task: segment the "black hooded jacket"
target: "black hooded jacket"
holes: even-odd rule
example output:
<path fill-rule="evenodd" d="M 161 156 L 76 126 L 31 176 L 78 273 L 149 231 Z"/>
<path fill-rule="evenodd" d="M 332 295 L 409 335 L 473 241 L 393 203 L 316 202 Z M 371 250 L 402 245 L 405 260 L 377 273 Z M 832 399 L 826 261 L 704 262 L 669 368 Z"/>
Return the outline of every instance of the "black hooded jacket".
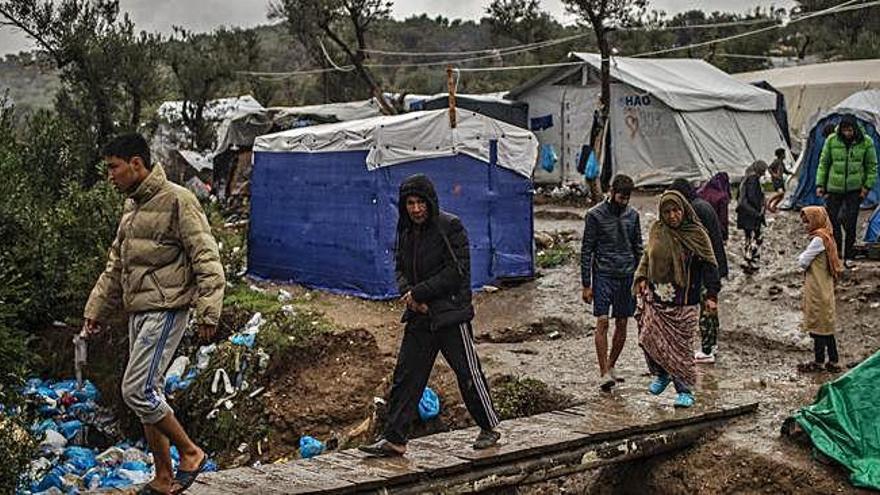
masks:
<path fill-rule="evenodd" d="M 718 265 L 719 276 L 723 278 L 728 276 L 729 272 L 727 259 L 721 223 L 715 210 L 711 204 L 698 196 L 694 187 L 687 180 L 676 180 L 669 188 L 680 192 L 689 201 L 701 223 L 708 233 Z"/>
<path fill-rule="evenodd" d="M 398 287 L 401 294 L 411 292 L 414 301 L 428 304 L 428 316 L 407 310 L 402 320 L 416 322 L 423 319 L 433 330 L 472 320 L 474 313 L 470 283 L 470 253 L 467 233 L 459 218 L 440 210 L 435 188 L 426 175 L 416 174 L 404 180 L 399 191 L 399 217 L 397 229 L 396 272 Z M 413 195 L 423 199 L 429 204 L 429 217 L 422 225 L 412 223 L 406 209 L 406 198 Z"/>

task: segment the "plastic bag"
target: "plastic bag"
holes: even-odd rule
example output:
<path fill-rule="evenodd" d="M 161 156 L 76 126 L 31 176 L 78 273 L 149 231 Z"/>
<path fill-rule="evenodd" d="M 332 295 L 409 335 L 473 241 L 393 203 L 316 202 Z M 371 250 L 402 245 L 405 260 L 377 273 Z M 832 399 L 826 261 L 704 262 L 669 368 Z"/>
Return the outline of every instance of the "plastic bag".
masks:
<path fill-rule="evenodd" d="M 600 172 L 599 165 L 595 152 L 591 150 L 585 168 L 584 175 L 587 180 L 593 180 L 598 177 Z"/>
<path fill-rule="evenodd" d="M 544 170 L 548 172 L 552 172 L 558 160 L 558 156 L 552 144 L 542 144 L 540 152 L 540 160 L 541 166 Z"/>
<path fill-rule="evenodd" d="M 90 449 L 77 446 L 72 446 L 65 449 L 63 456 L 64 459 L 76 468 L 76 472 L 84 472 L 96 466 L 97 463 L 94 452 Z"/>
<path fill-rule="evenodd" d="M 422 421 L 427 421 L 438 416 L 440 411 L 440 403 L 438 395 L 430 388 L 426 387 L 423 392 L 422 397 L 419 402 L 418 409 L 419 415 Z"/>
<path fill-rule="evenodd" d="M 246 334 L 248 333 L 239 333 L 229 337 L 232 344 L 245 346 L 249 348 L 253 347 L 255 343 L 255 333 Z"/>
<path fill-rule="evenodd" d="M 323 452 L 325 447 L 323 443 L 316 439 L 310 436 L 301 436 L 299 443 L 300 454 L 302 458 L 310 458 L 319 455 Z"/>

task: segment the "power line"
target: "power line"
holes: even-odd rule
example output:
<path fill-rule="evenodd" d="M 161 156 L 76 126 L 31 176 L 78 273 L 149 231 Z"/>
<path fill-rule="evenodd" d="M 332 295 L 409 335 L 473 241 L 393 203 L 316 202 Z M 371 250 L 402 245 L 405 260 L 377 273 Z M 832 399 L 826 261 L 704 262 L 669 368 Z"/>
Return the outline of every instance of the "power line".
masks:
<path fill-rule="evenodd" d="M 515 45 L 507 47 L 481 49 L 477 50 L 450 52 L 428 52 L 406 51 L 390 51 L 374 49 L 368 49 L 362 50 L 366 53 L 393 56 L 407 56 L 411 57 L 422 56 L 428 57 L 439 56 L 451 56 L 505 53 L 512 51 L 519 51 L 526 48 L 541 48 L 571 41 L 590 36 L 590 33 L 582 33 L 575 35 L 519 45 Z"/>

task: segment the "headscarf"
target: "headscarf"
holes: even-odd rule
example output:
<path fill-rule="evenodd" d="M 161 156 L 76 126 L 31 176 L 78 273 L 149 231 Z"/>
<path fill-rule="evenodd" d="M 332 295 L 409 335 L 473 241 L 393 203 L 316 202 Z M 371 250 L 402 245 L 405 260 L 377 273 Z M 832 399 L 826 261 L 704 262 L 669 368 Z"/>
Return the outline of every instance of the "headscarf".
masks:
<path fill-rule="evenodd" d="M 705 229 L 699 222 L 691 205 L 679 192 L 669 190 L 661 195 L 659 203 L 660 219 L 652 224 L 646 249 L 636 273 L 636 279 L 645 278 L 655 284 L 673 283 L 680 288 L 687 284 L 687 276 L 684 263 L 686 250 L 716 267 L 717 265 L 710 239 Z M 662 213 L 664 206 L 672 202 L 684 212 L 681 224 L 677 227 L 671 227 L 664 222 Z"/>
<path fill-rule="evenodd" d="M 801 214 L 806 218 L 810 236 L 820 238 L 823 242 L 830 271 L 835 280 L 839 278 L 843 271 L 843 265 L 839 257 L 836 243 L 833 234 L 833 228 L 828 215 L 824 207 L 810 206 L 802 209 Z"/>
<path fill-rule="evenodd" d="M 714 199 L 718 198 L 726 200 L 730 200 L 730 184 L 729 175 L 725 172 L 719 172 L 712 177 L 705 185 L 698 189 L 697 194 L 711 203 L 710 197 Z"/>

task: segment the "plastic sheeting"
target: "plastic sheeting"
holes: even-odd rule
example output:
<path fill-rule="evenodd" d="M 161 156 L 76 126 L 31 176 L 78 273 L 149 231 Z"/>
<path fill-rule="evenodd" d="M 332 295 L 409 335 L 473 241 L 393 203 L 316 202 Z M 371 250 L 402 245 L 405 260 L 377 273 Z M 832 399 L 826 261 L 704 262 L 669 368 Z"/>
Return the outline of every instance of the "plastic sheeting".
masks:
<path fill-rule="evenodd" d="M 437 158 L 427 158 L 369 170 L 366 165 L 368 151 L 342 151 L 319 153 L 257 151 L 254 156 L 248 260 L 249 273 L 265 278 L 293 281 L 307 286 L 374 299 L 386 299 L 397 295 L 393 257 L 396 236 L 398 189 L 404 178 L 416 173 L 425 173 L 435 184 L 442 209 L 459 216 L 468 232 L 470 241 L 472 286 L 478 288 L 499 278 L 532 276 L 534 272 L 533 251 L 532 185 L 529 179 L 508 169 L 486 163 L 463 154 Z"/>
<path fill-rule="evenodd" d="M 457 111 L 457 126 L 451 129 L 447 110 L 432 110 L 295 129 L 258 137 L 253 148 L 260 152 L 326 152 L 368 150 L 366 164 L 369 169 L 391 166 L 416 160 L 464 154 L 489 163 L 489 140 L 497 141 L 497 164 L 530 179 L 538 156 L 538 142 L 530 131 L 492 119 L 471 111 Z"/>
<path fill-rule="evenodd" d="M 697 111 L 724 108 L 753 112 L 774 110 L 776 106 L 776 98 L 773 93 L 740 81 L 701 59 L 643 58 L 612 57 L 610 70 L 611 78 L 642 90 L 658 98 L 671 108 L 680 111 Z M 598 70 L 601 66 L 601 58 L 599 54 L 591 53 L 571 53 L 572 56 L 583 60 Z"/>
<path fill-rule="evenodd" d="M 877 412 L 880 408 L 880 389 L 876 386 L 880 379 L 880 352 L 875 354 L 844 375 L 821 386 L 814 404 L 799 410 L 793 417 L 810 437 L 815 447 L 824 454 L 846 467 L 851 473 L 851 482 L 857 486 L 880 490 L 880 425 L 877 421 Z"/>

